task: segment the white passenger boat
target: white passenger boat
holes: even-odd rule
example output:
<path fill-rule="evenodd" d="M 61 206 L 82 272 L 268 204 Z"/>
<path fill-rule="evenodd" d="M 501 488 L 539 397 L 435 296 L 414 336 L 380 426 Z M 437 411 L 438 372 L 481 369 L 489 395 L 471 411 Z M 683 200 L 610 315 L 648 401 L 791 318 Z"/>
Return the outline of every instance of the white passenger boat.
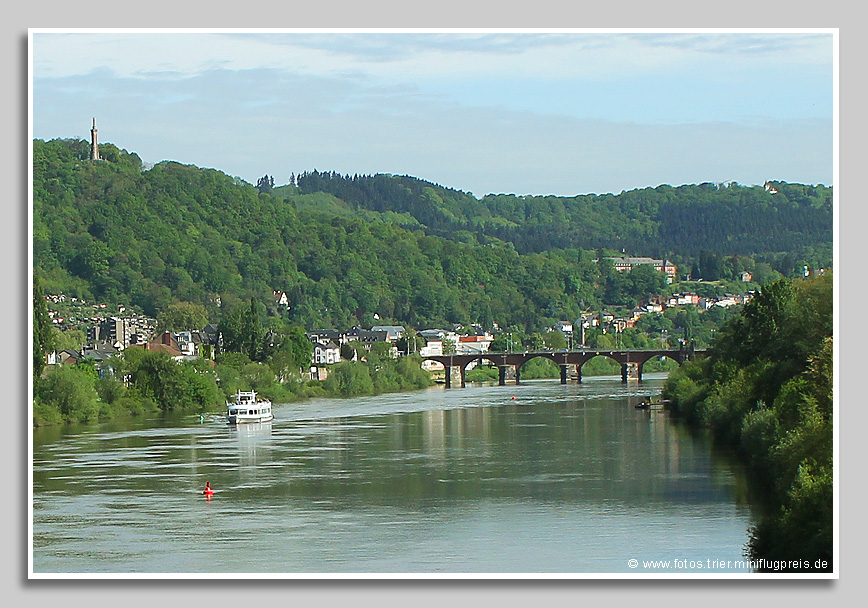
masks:
<path fill-rule="evenodd" d="M 231 403 L 227 402 L 228 424 L 236 424 L 256 422 L 265 422 L 273 420 L 272 408 L 272 404 L 270 400 L 258 397 L 255 391 L 238 391 L 235 396 L 235 400 Z"/>

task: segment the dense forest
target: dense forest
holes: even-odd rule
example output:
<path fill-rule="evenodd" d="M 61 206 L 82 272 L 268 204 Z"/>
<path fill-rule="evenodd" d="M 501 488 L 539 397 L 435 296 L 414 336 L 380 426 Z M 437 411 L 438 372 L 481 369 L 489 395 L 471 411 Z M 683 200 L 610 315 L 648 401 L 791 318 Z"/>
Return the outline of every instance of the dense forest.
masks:
<path fill-rule="evenodd" d="M 297 176 L 297 191 L 308 194 L 326 192 L 349 204 L 353 209 L 404 214 L 427 228 L 427 233 L 462 239 L 493 237 L 513 244 L 519 253 L 534 253 L 557 249 L 589 249 L 608 248 L 631 251 L 658 258 L 669 257 L 681 263 L 706 251 L 722 255 L 751 255 L 787 252 L 828 266 L 830 250 L 822 253 L 830 244 L 832 221 L 832 190 L 828 187 L 769 182 L 766 187 L 743 187 L 733 183 L 672 186 L 667 185 L 613 194 L 566 197 L 544 196 L 488 195 L 479 200 L 469 194 L 435 185 L 412 177 L 384 175 L 348 176 L 315 171 Z M 275 193 L 287 192 L 279 187 Z"/>
<path fill-rule="evenodd" d="M 687 364 L 670 374 L 663 395 L 672 401 L 672 410 L 694 423 L 709 428 L 718 441 L 735 446 L 748 463 L 770 506 L 751 534 L 750 550 L 752 558 L 772 561 L 809 560 L 812 570 L 833 571 L 833 278 L 828 274 L 808 279 L 780 280 L 767 284 L 720 333 L 711 350 L 711 358 Z M 805 566 L 782 568 L 786 571 L 804 572 Z"/>
<path fill-rule="evenodd" d="M 255 186 L 216 170 L 164 161 L 146 170 L 138 156 L 107 143 L 101 146 L 103 161 L 89 162 L 89 142 L 74 140 L 33 141 L 33 245 L 35 270 L 45 290 L 133 308 L 153 317 L 177 301 L 203 304 L 212 323 L 220 320 L 223 312 L 253 297 L 269 305 L 269 314 L 282 316 L 286 322 L 308 328 L 397 323 L 419 328 L 451 324 L 513 327 L 529 333 L 604 306 L 630 307 L 671 287 L 641 273 L 618 273 L 596 259 L 625 250 L 628 254 L 667 257 L 679 264 L 679 275 L 719 282 L 718 291 L 724 291 L 742 269 L 753 273 L 756 284 L 831 265 L 832 188 L 773 182 L 777 195 L 761 187 L 708 184 L 638 190 L 614 195 L 588 195 L 569 198 L 490 195 L 480 199 L 415 178 L 386 175 L 343 177 L 333 173 L 303 172 L 291 185 L 275 187 L 268 175 Z M 286 291 L 290 304 L 281 310 L 273 306 L 272 291 Z"/>

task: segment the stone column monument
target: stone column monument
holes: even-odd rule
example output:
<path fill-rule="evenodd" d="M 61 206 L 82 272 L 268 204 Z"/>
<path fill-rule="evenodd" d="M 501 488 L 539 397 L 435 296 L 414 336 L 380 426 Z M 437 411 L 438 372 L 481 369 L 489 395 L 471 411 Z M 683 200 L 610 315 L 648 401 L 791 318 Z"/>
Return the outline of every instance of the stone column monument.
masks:
<path fill-rule="evenodd" d="M 93 125 L 91 131 L 91 160 L 100 160 L 97 133 L 98 133 L 97 129 L 95 125 L 95 118 L 93 118 Z"/>

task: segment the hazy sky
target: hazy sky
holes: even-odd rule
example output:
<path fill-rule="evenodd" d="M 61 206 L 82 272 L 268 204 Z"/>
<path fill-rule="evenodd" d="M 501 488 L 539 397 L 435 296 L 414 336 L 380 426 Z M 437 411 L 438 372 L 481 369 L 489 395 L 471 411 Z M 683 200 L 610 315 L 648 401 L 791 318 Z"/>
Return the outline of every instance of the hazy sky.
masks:
<path fill-rule="evenodd" d="M 170 160 L 214 168 L 252 183 L 267 173 L 280 185 L 304 170 L 407 174 L 482 196 L 488 193 L 568 195 L 611 192 L 656 185 L 730 181 L 758 185 L 769 179 L 833 185 L 834 39 L 830 31 L 655 32 L 567 31 L 339 32 L 98 31 L 37 31 L 32 34 L 32 133 L 34 138 L 90 138 L 91 118 L 96 118 L 100 140 L 139 154 L 148 163 Z"/>

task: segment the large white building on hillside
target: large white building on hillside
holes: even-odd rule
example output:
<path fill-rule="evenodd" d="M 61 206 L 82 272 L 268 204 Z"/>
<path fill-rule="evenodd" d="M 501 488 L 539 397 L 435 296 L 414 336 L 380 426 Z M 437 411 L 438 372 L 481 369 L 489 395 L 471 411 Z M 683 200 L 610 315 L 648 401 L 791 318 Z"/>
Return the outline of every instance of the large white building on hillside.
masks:
<path fill-rule="evenodd" d="M 666 274 L 668 283 L 672 283 L 676 279 L 677 266 L 670 261 L 645 257 L 637 257 L 626 256 L 622 257 L 605 258 L 612 260 L 615 269 L 619 271 L 631 271 L 634 267 L 642 265 L 652 265 L 657 270 Z"/>

